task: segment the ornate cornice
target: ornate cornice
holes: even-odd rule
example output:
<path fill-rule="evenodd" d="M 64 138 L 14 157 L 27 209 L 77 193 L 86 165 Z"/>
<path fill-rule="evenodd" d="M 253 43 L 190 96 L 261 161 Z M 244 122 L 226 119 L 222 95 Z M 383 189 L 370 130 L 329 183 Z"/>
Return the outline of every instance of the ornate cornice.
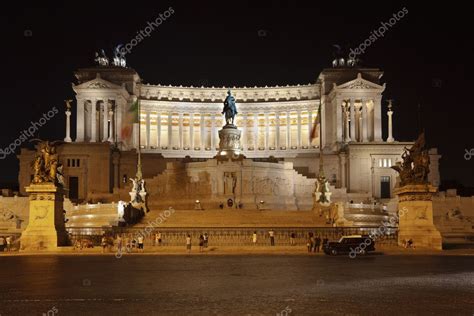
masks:
<path fill-rule="evenodd" d="M 309 84 L 305 85 L 264 87 L 232 87 L 231 89 L 234 96 L 238 102 L 276 101 L 303 100 L 314 100 L 319 98 L 319 84 Z M 185 100 L 189 101 L 208 102 L 222 102 L 225 98 L 228 87 L 196 87 L 170 86 L 142 84 L 139 85 L 140 97 L 143 99 L 166 100 L 170 101 L 175 100 L 181 101 Z"/>
<path fill-rule="evenodd" d="M 145 110 L 165 112 L 188 113 L 209 113 L 220 114 L 222 110 L 222 103 L 221 101 L 213 103 L 209 102 L 172 101 L 158 100 L 145 100 L 140 101 L 141 108 Z M 257 112 L 261 113 L 274 112 L 290 112 L 311 110 L 316 111 L 320 100 L 302 100 L 300 101 L 282 101 L 260 102 L 237 103 L 238 115 L 239 117 L 248 113 L 253 113 Z"/>

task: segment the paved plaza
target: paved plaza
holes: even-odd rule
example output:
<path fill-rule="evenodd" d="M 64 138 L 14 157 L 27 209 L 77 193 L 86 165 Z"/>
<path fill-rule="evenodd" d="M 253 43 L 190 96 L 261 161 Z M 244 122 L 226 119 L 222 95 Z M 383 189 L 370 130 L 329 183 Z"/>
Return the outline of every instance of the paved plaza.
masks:
<path fill-rule="evenodd" d="M 118 259 L 113 255 L 62 255 L 0 256 L 0 315 L 114 315 L 355 315 L 472 315 L 474 311 L 474 256 L 419 255 L 414 256 L 398 255 L 374 255 L 352 259 L 346 256 L 278 255 L 185 255 L 158 256 L 150 255 L 129 255 Z"/>

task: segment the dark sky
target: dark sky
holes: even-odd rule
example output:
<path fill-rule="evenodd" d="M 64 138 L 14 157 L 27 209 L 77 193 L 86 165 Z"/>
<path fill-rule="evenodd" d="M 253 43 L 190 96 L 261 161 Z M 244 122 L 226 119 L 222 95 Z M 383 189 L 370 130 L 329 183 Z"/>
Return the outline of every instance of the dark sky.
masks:
<path fill-rule="evenodd" d="M 472 11 L 464 2 L 431 2 L 411 4 L 385 1 L 337 1 L 323 2 L 275 1 L 267 2 L 254 0 L 229 2 L 186 1 L 176 2 L 154 1 L 65 1 L 61 3 L 17 1 L 2 9 L 1 17 L 2 47 L 0 54 L 2 58 L 2 111 L 0 129 L 0 147 L 4 148 L 17 138 L 20 132 L 54 106 L 63 109 L 64 99 L 73 98 L 72 84 L 74 69 L 93 65 L 94 52 L 102 47 L 109 52 L 115 44 L 129 42 L 139 31 L 171 6 L 175 12 L 147 38 L 137 45 L 128 56 L 128 64 L 140 74 L 144 82 L 179 85 L 281 85 L 314 82 L 321 70 L 330 66 L 334 44 L 356 47 L 394 14 L 406 7 L 409 13 L 369 47 L 362 57 L 365 65 L 381 68 L 385 73 L 383 80 L 388 85 L 383 99 L 394 98 L 394 135 L 397 140 L 414 140 L 420 128 L 418 112 L 430 146 L 437 147 L 442 155 L 441 174 L 443 180 L 455 180 L 474 187 L 474 160 L 464 160 L 465 149 L 474 148 L 474 113 L 471 93 L 474 89 L 472 77 L 473 50 Z M 40 138 L 64 139 L 65 116 L 61 114 L 54 117 L 39 133 Z M 11 155 L 0 161 L 0 183 L 16 182 L 18 169 L 17 158 Z M 384 139 L 386 135 L 386 104 L 384 100 Z"/>

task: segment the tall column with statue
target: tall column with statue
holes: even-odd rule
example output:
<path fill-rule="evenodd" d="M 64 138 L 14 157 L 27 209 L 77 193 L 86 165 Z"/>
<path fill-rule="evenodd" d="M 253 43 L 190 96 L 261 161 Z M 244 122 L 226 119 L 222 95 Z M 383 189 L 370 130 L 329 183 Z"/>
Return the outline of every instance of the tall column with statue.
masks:
<path fill-rule="evenodd" d="M 63 208 L 64 192 L 64 183 L 62 173 L 62 166 L 59 162 L 58 157 L 54 143 L 46 141 L 38 144 L 38 152 L 33 163 L 34 174 L 31 184 L 25 188 L 29 195 L 29 222 L 20 239 L 20 251 L 54 251 L 60 246 L 67 246 L 67 234 L 65 228 L 64 212 Z"/>
<path fill-rule="evenodd" d="M 432 198 L 437 189 L 428 182 L 428 177 L 430 161 L 428 150 L 424 149 L 425 144 L 424 133 L 422 133 L 413 146 L 409 149 L 405 148 L 405 151 L 402 156 L 403 162 L 399 162 L 392 168 L 399 173 L 399 183 L 394 192 L 398 196 L 399 202 L 399 213 L 400 215 L 399 222 L 398 243 L 401 247 L 411 240 L 415 247 L 426 248 L 442 250 L 442 236 L 435 226 L 433 220 L 433 207 Z"/>
<path fill-rule="evenodd" d="M 66 117 L 66 135 L 64 139 L 65 142 L 72 142 L 72 140 L 70 136 L 70 124 L 71 108 L 71 104 L 72 100 L 65 100 L 66 105 L 66 109 L 65 113 Z"/>

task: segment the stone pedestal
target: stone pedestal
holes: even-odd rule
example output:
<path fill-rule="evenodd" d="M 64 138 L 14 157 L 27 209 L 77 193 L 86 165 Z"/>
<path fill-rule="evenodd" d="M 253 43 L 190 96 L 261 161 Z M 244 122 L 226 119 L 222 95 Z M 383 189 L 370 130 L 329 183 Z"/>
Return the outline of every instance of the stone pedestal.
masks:
<path fill-rule="evenodd" d="M 240 142 L 241 132 L 235 125 L 229 124 L 225 126 L 218 132 L 220 141 L 219 144 L 219 151 L 217 157 L 219 159 L 233 159 L 233 160 L 241 158 L 241 146 Z"/>
<path fill-rule="evenodd" d="M 36 251 L 41 250 L 52 251 L 57 250 L 57 247 L 67 245 L 67 233 L 65 229 L 63 206 L 63 198 L 64 194 L 62 189 L 51 183 L 45 183 L 41 184 L 33 184 L 27 187 L 25 191 L 29 193 L 29 223 L 22 235 L 20 241 L 20 251 Z"/>
<path fill-rule="evenodd" d="M 398 195 L 399 201 L 399 221 L 398 244 L 403 247 L 403 241 L 412 239 L 414 247 L 442 250 L 442 238 L 440 233 L 434 225 L 433 216 L 433 212 L 432 195 L 436 192 L 436 188 L 430 185 L 407 185 L 399 188 L 396 188 L 394 192 Z"/>

